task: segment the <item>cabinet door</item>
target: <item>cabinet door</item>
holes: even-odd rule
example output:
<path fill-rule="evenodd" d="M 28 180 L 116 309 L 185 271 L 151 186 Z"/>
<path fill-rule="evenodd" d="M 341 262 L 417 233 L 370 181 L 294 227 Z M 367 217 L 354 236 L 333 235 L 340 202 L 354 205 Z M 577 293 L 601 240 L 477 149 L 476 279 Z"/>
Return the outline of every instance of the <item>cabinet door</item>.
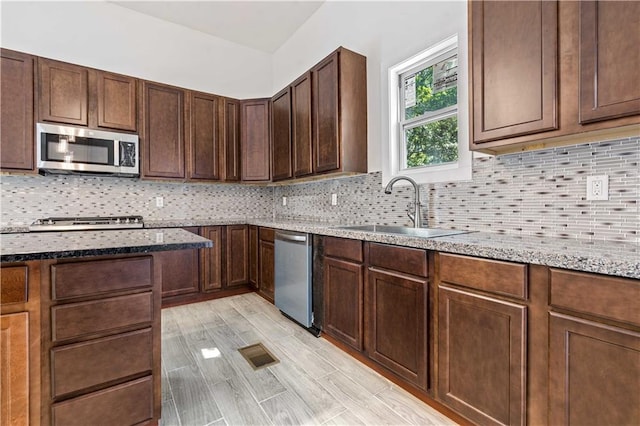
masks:
<path fill-rule="evenodd" d="M 196 248 L 191 250 L 180 250 L 163 252 L 159 253 L 162 265 L 162 298 L 167 297 L 199 292 L 199 252 Z M 199 234 L 197 227 L 185 228 L 184 229 L 195 234 Z"/>
<path fill-rule="evenodd" d="M 580 122 L 584 123 L 619 117 L 640 114 L 640 2 L 588 1 L 581 1 L 580 7 Z"/>
<path fill-rule="evenodd" d="M 242 181 L 268 181 L 270 178 L 270 159 L 269 126 L 269 99 L 255 100 L 243 101 L 241 105 L 241 137 L 242 167 Z"/>
<path fill-rule="evenodd" d="M 293 158 L 293 173 L 294 177 L 299 177 L 311 174 L 313 172 L 312 145 L 312 118 L 311 73 L 308 72 L 291 84 L 292 114 L 292 136 Z"/>
<path fill-rule="evenodd" d="M 189 165 L 188 176 L 190 179 L 213 180 L 220 180 L 220 158 L 218 97 L 202 93 L 190 92 L 189 99 L 190 112 L 189 113 L 190 118 L 189 151 Z"/>
<path fill-rule="evenodd" d="M 259 264 L 258 251 L 258 227 L 250 224 L 249 229 L 249 282 L 256 290 L 258 287 L 258 268 Z"/>
<path fill-rule="evenodd" d="M 231 99 L 225 99 L 223 111 L 224 128 L 225 166 L 225 181 L 239 181 L 241 178 L 241 159 L 240 136 L 240 121 L 239 102 Z"/>
<path fill-rule="evenodd" d="M 557 69 L 558 32 L 557 1 L 499 1 L 475 1 L 470 3 L 471 19 L 471 37 L 473 132 L 473 143 L 480 143 L 503 138 L 552 130 L 558 127 L 557 113 L 558 109 Z"/>
<path fill-rule="evenodd" d="M 272 167 L 272 175 L 273 181 L 287 179 L 292 177 L 292 155 L 291 132 L 291 93 L 288 87 L 275 95 L 271 101 L 271 121 Z"/>
<path fill-rule="evenodd" d="M 363 350 L 363 327 L 364 269 L 363 265 L 332 258 L 325 257 L 323 266 L 324 282 L 324 324 L 323 331 L 358 350 Z"/>
<path fill-rule="evenodd" d="M 259 242 L 259 291 L 264 297 L 273 302 L 274 298 L 274 270 L 275 266 L 274 243 L 269 241 L 261 240 Z"/>
<path fill-rule="evenodd" d="M 339 132 L 339 80 L 338 75 L 339 69 L 339 52 L 335 52 L 312 69 L 313 95 L 313 113 L 315 125 L 313 129 L 314 162 L 314 172 L 318 173 L 340 169 L 341 142 Z"/>
<path fill-rule="evenodd" d="M 249 267 L 248 269 L 249 255 L 248 225 L 232 225 L 226 227 L 227 248 L 226 252 L 227 262 L 227 287 L 247 284 L 249 281 Z"/>
<path fill-rule="evenodd" d="M 640 389 L 640 333 L 604 325 L 551 312 L 550 323 L 549 372 L 549 424 L 564 425 L 635 425 L 640 424 L 640 405 L 638 401 L 638 393 Z"/>
<path fill-rule="evenodd" d="M 38 57 L 39 77 L 39 116 L 41 121 L 48 121 L 87 126 L 88 122 L 88 69 L 76 65 L 39 58 Z"/>
<path fill-rule="evenodd" d="M 427 297 L 428 288 L 426 280 L 375 268 L 369 268 L 366 302 L 367 315 L 367 340 L 365 344 L 365 350 L 371 358 L 419 388 L 427 389 Z"/>
<path fill-rule="evenodd" d="M 211 291 L 223 288 L 222 259 L 222 239 L 223 227 L 219 226 L 213 226 L 211 227 L 204 227 L 200 234 L 213 242 L 213 247 L 209 248 L 201 249 L 202 279 L 202 291 Z"/>
<path fill-rule="evenodd" d="M 0 168 L 7 170 L 11 169 L 20 170 L 34 170 L 34 130 L 33 107 L 34 97 L 33 86 L 34 58 L 29 55 L 4 49 L 1 49 L 0 68 L 0 109 L 1 113 L 0 140 Z"/>
<path fill-rule="evenodd" d="M 96 88 L 96 100 L 97 126 L 103 128 L 116 129 L 128 131 L 136 131 L 137 107 L 136 101 L 137 95 L 137 81 L 135 78 L 101 71 L 95 71 Z"/>
<path fill-rule="evenodd" d="M 149 82 L 143 82 L 143 114 L 142 118 L 143 126 L 142 140 L 143 156 L 143 177 L 162 178 L 185 178 L 184 129 L 184 107 L 185 93 L 182 89 Z"/>
<path fill-rule="evenodd" d="M 525 423 L 526 371 L 526 307 L 440 286 L 438 300 L 439 317 L 438 324 L 438 349 L 439 353 L 438 386 L 438 397 L 448 405 L 478 424 L 504 425 Z"/>
<path fill-rule="evenodd" d="M 6 315 L 0 315 L 0 361 L 0 403 L 2 407 L 0 419 L 0 424 L 16 426 L 29 424 L 29 371 L 28 364 L 29 356 L 28 327 L 28 312 Z"/>

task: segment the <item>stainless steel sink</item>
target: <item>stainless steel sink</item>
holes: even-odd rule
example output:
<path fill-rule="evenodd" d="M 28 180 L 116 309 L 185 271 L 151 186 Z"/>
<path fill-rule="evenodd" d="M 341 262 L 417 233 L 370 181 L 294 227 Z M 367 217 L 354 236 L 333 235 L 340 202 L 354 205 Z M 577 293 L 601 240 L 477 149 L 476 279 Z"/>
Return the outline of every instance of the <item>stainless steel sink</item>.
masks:
<path fill-rule="evenodd" d="M 401 235 L 414 237 L 431 238 L 468 233 L 472 231 L 429 228 L 417 228 L 401 226 L 385 225 L 355 225 L 353 226 L 338 226 L 334 228 L 338 229 L 371 232 L 385 234 Z"/>

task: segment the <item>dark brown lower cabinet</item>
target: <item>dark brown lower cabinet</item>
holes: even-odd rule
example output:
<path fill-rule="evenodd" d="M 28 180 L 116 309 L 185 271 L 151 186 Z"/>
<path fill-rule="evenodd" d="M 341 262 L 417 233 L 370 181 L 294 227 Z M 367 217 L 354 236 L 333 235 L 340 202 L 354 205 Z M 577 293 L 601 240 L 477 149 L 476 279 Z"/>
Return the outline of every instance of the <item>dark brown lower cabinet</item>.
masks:
<path fill-rule="evenodd" d="M 249 228 L 249 283 L 252 285 L 254 289 L 258 290 L 258 270 L 259 266 L 258 247 L 258 227 L 254 225 L 250 225 Z"/>
<path fill-rule="evenodd" d="M 199 253 L 197 249 L 195 250 L 182 250 L 159 252 L 157 256 L 161 259 L 162 265 L 162 298 L 198 292 L 200 288 L 199 281 Z M 195 227 L 189 227 L 184 229 L 195 234 L 199 234 L 199 228 Z"/>
<path fill-rule="evenodd" d="M 560 425 L 640 425 L 640 405 L 639 401 L 640 381 L 640 333 L 591 321 L 556 313 L 550 313 L 549 379 L 549 424 Z"/>
<path fill-rule="evenodd" d="M 203 227 L 200 234 L 214 243 L 212 248 L 201 249 L 201 275 L 202 291 L 207 292 L 221 289 L 223 286 L 222 259 L 222 246 L 224 226 L 212 226 L 208 227 Z"/>
<path fill-rule="evenodd" d="M 259 280 L 258 278 L 259 293 L 268 300 L 273 302 L 274 298 L 274 278 L 275 260 L 274 239 L 275 233 L 273 229 L 269 228 L 259 228 L 259 246 L 258 250 L 259 264 Z"/>
<path fill-rule="evenodd" d="M 363 312 L 364 290 L 364 266 L 360 263 L 334 258 L 325 257 L 323 266 L 324 272 L 324 317 L 323 328 L 324 332 L 360 351 L 363 351 Z"/>
<path fill-rule="evenodd" d="M 439 290 L 438 349 L 439 356 L 438 385 L 438 397 L 452 408 L 479 424 L 509 425 L 508 424 L 525 424 L 526 368 L 526 307 L 464 291 L 440 286 Z"/>
<path fill-rule="evenodd" d="M 390 370 L 405 380 L 422 389 L 427 389 L 427 306 L 428 284 L 426 278 L 413 276 L 370 267 L 368 273 L 366 304 L 366 328 L 367 338 L 365 349 L 369 357 Z"/>
<path fill-rule="evenodd" d="M 42 400 L 41 418 L 36 420 L 36 424 L 67 425 L 99 424 L 104 425 L 157 424 L 161 414 L 160 304 L 161 272 L 165 268 L 157 254 L 140 256 L 84 258 L 80 260 L 43 261 L 41 278 L 43 293 L 41 301 L 43 314 L 41 350 L 43 377 L 40 393 Z M 79 277 L 88 277 L 87 271 L 94 271 L 91 281 L 82 281 L 82 286 L 77 285 Z"/>
<path fill-rule="evenodd" d="M 226 287 L 232 287 L 249 283 L 249 267 L 248 263 L 249 257 L 249 231 L 247 225 L 231 225 L 226 227 L 226 250 L 227 278 Z"/>

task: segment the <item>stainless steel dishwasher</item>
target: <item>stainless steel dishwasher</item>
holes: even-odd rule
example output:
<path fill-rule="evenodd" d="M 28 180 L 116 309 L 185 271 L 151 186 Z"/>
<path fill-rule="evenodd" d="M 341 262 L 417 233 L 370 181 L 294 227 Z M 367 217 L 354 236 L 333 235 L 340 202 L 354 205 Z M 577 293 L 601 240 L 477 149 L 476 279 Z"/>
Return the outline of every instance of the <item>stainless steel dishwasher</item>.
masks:
<path fill-rule="evenodd" d="M 312 296 L 312 239 L 310 234 L 278 230 L 275 234 L 275 305 L 284 314 L 317 335 L 312 325 L 313 321 Z"/>

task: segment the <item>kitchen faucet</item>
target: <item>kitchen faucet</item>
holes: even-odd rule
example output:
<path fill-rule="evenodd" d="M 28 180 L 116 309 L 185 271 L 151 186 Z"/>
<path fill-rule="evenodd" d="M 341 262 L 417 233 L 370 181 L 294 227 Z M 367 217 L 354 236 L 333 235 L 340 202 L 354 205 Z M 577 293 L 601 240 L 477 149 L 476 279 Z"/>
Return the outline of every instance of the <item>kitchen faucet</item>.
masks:
<path fill-rule="evenodd" d="M 398 176 L 389 181 L 384 190 L 385 194 L 391 194 L 393 186 L 398 180 L 405 180 L 409 182 L 413 185 L 415 192 L 413 214 L 411 214 L 409 210 L 407 213 L 409 217 L 413 222 L 415 228 L 422 228 L 422 222 L 420 210 L 421 205 L 420 198 L 419 187 L 417 183 L 411 178 L 406 176 Z"/>

